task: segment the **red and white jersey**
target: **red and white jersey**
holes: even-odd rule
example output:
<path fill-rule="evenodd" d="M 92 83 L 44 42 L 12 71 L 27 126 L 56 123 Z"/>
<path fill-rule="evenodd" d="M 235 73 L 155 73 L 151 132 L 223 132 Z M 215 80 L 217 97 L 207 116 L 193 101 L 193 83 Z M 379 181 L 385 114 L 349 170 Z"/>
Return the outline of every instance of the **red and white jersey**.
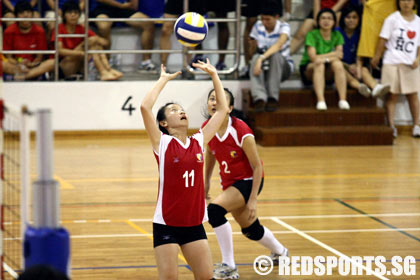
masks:
<path fill-rule="evenodd" d="M 216 133 L 215 137 L 212 138 L 208 145 L 212 153 L 215 157 L 219 164 L 220 171 L 221 183 L 224 190 L 230 186 L 235 182 L 239 180 L 253 180 L 253 170 L 245 153 L 242 148 L 243 142 L 246 137 L 255 137 L 252 131 L 246 123 L 239 119 L 234 117 L 229 117 L 229 121 L 228 126 L 224 135 L 220 136 Z M 202 128 L 207 124 L 208 120 L 202 124 Z"/>
<path fill-rule="evenodd" d="M 203 167 L 204 166 L 203 147 L 203 135 L 201 131 L 188 138 L 185 144 L 178 139 L 170 135 L 162 134 L 158 153 L 154 151 L 159 170 L 159 186 L 156 210 L 155 211 L 153 222 L 170 226 L 187 227 L 199 225 L 208 220 L 204 192 Z"/>

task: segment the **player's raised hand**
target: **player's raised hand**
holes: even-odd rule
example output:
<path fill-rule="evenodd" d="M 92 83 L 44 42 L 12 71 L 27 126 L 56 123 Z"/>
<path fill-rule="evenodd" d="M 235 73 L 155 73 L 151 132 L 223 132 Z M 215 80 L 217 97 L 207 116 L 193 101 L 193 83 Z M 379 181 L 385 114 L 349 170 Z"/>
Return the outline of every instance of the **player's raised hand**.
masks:
<path fill-rule="evenodd" d="M 165 79 L 169 81 L 169 80 L 173 80 L 174 79 L 181 74 L 181 71 L 178 71 L 174 73 L 168 73 L 166 72 L 166 68 L 162 63 L 161 66 L 161 71 L 160 78 L 161 78 Z"/>
<path fill-rule="evenodd" d="M 195 67 L 200 69 L 206 72 L 211 76 L 217 74 L 217 72 L 216 68 L 212 65 L 211 65 L 209 60 L 207 57 L 206 62 L 204 62 L 199 60 L 197 63 L 195 63 L 191 64 Z"/>

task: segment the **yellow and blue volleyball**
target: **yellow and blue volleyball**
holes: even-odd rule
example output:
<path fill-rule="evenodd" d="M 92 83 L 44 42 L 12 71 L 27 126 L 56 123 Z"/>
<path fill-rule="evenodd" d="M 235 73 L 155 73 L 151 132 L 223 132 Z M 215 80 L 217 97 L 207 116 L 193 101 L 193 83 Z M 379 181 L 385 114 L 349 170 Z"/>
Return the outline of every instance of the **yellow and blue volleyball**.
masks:
<path fill-rule="evenodd" d="M 203 16 L 197 13 L 193 12 L 188 12 L 179 17 L 175 23 L 174 32 L 176 36 L 178 41 L 183 45 L 188 47 L 192 47 L 197 45 L 201 43 L 206 37 L 208 32 L 208 26 L 206 21 Z"/>

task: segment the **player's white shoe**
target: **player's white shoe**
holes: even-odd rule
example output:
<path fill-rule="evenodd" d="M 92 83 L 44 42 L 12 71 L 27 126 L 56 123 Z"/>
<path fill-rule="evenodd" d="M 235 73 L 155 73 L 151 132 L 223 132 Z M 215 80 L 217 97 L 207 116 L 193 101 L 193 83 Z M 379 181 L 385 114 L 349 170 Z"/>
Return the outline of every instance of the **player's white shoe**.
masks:
<path fill-rule="evenodd" d="M 214 272 L 213 277 L 215 279 L 239 279 L 239 276 L 237 268 L 232 268 L 226 264 L 224 263 L 218 263 L 215 265 L 216 267 L 213 272 Z"/>

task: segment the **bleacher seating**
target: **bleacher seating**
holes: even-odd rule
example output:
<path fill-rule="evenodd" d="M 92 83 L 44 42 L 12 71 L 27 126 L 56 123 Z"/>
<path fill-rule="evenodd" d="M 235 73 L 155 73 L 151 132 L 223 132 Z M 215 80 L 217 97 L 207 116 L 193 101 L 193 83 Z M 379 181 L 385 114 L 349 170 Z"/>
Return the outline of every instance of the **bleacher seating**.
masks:
<path fill-rule="evenodd" d="M 347 99 L 351 106 L 351 110 L 341 110 L 337 108 L 338 96 L 334 89 L 327 89 L 325 94 L 328 110 L 321 112 L 315 109 L 316 97 L 312 89 L 307 88 L 281 89 L 279 101 L 279 110 L 273 113 L 254 113 L 249 89 L 243 89 L 243 109 L 246 111 L 258 143 L 263 146 L 326 146 L 349 145 L 393 145 L 392 129 L 386 125 L 386 114 L 384 109 L 377 107 L 375 99 L 363 97 L 355 91 L 349 90 Z"/>

